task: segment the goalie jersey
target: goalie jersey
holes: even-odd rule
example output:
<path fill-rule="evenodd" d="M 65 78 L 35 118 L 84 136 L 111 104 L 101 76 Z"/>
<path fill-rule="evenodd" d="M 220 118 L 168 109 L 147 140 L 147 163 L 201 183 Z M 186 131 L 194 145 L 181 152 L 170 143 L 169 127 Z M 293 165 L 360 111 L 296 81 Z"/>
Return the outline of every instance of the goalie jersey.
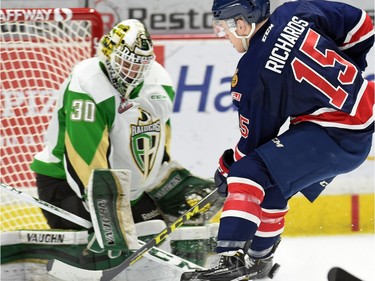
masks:
<path fill-rule="evenodd" d="M 346 137 L 357 139 L 358 143 L 371 141 L 374 125 L 374 82 L 365 80 L 362 74 L 367 65 L 366 56 L 374 42 L 373 24 L 370 18 L 364 11 L 348 5 L 326 1 L 296 1 L 286 3 L 276 9 L 269 19 L 255 34 L 250 40 L 249 49 L 240 60 L 232 80 L 231 94 L 234 105 L 238 110 L 241 137 L 235 149 L 235 159 L 237 160 L 249 154 L 260 146 L 274 139 L 277 146 L 277 137 L 283 124 L 289 119 L 292 125 L 304 122 L 312 122 L 325 128 L 329 135 L 339 143 L 343 142 Z"/>
<path fill-rule="evenodd" d="M 56 107 L 47 131 L 44 150 L 37 154 L 31 167 L 37 173 L 57 178 L 67 179 L 70 185 L 79 196 L 83 195 L 93 169 L 131 169 L 131 201 L 142 195 L 145 186 L 149 184 L 155 178 L 160 167 L 169 144 L 170 128 L 169 119 L 172 112 L 174 93 L 171 80 L 165 69 L 155 62 L 144 81 L 133 90 L 128 99 L 122 98 L 110 82 L 106 74 L 106 70 L 97 57 L 82 61 L 76 66 L 69 77 L 61 87 Z"/>

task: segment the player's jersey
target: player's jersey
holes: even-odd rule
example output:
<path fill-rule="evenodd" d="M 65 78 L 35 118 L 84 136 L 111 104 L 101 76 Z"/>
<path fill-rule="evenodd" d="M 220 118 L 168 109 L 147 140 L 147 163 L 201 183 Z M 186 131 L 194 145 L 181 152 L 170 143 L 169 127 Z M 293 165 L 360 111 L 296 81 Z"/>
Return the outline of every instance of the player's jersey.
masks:
<path fill-rule="evenodd" d="M 250 45 L 248 50 L 239 61 L 235 75 L 233 76 L 231 93 L 234 104 L 238 109 L 241 137 L 236 149 L 235 156 L 236 160 L 248 154 L 261 145 L 275 138 L 284 122 L 290 118 L 292 124 L 303 122 L 313 122 L 326 128 L 330 135 L 335 138 L 344 131 L 357 136 L 363 134 L 367 136 L 373 132 L 374 83 L 363 79 L 362 72 L 366 66 L 366 56 L 374 41 L 373 23 L 365 12 L 345 4 L 326 1 L 297 1 L 286 3 L 275 10 L 267 22 L 250 40 Z"/>
<path fill-rule="evenodd" d="M 57 178 L 67 179 L 70 185 L 80 197 L 84 194 L 84 189 L 88 184 L 90 174 L 92 170 L 102 168 L 127 169 L 131 170 L 131 200 L 137 199 L 144 191 L 143 187 L 149 184 L 155 177 L 162 163 L 169 132 L 169 119 L 171 114 L 174 95 L 171 79 L 165 70 L 155 61 L 150 72 L 142 84 L 135 88 L 130 95 L 128 100 L 122 99 L 107 77 L 104 66 L 100 63 L 98 58 L 91 58 L 80 63 L 75 67 L 69 78 L 61 87 L 57 104 L 46 135 L 46 145 L 43 151 L 37 154 L 31 167 L 35 172 Z"/>

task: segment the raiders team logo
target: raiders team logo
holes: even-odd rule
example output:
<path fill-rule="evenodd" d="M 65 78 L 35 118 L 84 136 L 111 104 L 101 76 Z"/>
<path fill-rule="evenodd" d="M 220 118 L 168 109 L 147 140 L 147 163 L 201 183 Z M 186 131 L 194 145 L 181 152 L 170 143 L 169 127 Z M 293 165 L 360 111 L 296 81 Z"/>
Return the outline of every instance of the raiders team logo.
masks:
<path fill-rule="evenodd" d="M 144 175 L 144 177 L 147 177 L 153 168 L 158 151 L 159 144 L 160 140 L 161 130 L 161 123 L 159 119 L 155 120 L 152 120 L 151 114 L 144 110 L 140 108 L 139 111 L 140 115 L 138 119 L 137 124 L 131 124 L 131 149 L 133 158 L 139 169 Z"/>

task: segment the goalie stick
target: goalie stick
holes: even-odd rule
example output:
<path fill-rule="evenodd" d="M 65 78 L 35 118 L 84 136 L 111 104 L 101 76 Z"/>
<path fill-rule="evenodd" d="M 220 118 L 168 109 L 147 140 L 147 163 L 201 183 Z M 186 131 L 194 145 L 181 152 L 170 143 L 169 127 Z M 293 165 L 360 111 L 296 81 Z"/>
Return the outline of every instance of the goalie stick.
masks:
<path fill-rule="evenodd" d="M 119 265 L 113 268 L 108 269 L 104 270 L 91 270 L 79 269 L 81 274 L 84 276 L 90 276 L 94 279 L 103 281 L 107 281 L 111 280 L 131 265 L 138 261 L 145 254 L 153 248 L 159 244 L 171 233 L 192 217 L 197 214 L 203 209 L 207 208 L 212 203 L 219 198 L 219 194 L 217 193 L 217 189 L 215 189 L 193 207 L 187 211 L 174 222 L 159 233 L 155 237 L 151 239 L 124 261 Z M 47 271 L 54 271 L 55 267 L 64 268 L 65 272 L 77 272 L 77 269 L 70 265 L 64 263 L 58 260 L 50 260 L 47 265 Z"/>

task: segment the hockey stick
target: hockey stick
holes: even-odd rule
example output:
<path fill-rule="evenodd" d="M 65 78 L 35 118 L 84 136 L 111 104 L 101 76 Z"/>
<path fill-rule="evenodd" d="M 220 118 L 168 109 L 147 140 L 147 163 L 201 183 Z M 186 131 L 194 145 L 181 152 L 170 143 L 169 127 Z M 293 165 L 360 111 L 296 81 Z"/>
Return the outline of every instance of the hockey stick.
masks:
<path fill-rule="evenodd" d="M 199 202 L 193 207 L 187 211 L 175 221 L 175 222 L 168 226 L 153 238 L 151 239 L 124 261 L 119 265 L 113 268 L 108 269 L 104 270 L 91 270 L 79 269 L 80 276 L 89 276 L 93 279 L 99 279 L 102 281 L 107 281 L 111 280 L 131 265 L 138 261 L 146 253 L 159 244 L 171 233 L 195 215 L 199 213 L 202 209 L 206 208 L 212 203 L 220 197 L 218 193 L 216 188 L 214 191 L 209 194 Z M 53 271 L 55 266 L 64 268 L 65 272 L 71 272 L 69 273 L 77 272 L 77 268 L 64 263 L 58 260 L 50 260 L 47 265 L 47 271 Z"/>
<path fill-rule="evenodd" d="M 1 182 L 0 185 L 1 183 L 2 190 L 7 192 L 8 193 L 18 197 L 25 201 L 26 201 L 47 211 L 77 224 L 88 229 L 92 227 L 92 223 L 89 221 L 69 212 L 56 206 L 37 198 L 31 196 L 18 190 L 18 189 L 12 187 L 6 184 Z"/>

